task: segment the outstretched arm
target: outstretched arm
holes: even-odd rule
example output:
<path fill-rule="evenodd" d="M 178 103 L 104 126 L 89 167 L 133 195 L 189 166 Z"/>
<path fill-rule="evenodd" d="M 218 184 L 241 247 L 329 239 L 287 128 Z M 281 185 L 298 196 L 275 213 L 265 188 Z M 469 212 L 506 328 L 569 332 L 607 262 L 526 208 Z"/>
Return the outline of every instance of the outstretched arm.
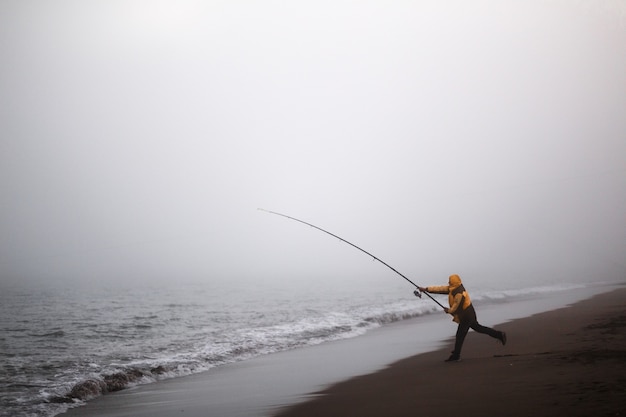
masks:
<path fill-rule="evenodd" d="M 418 287 L 420 291 L 425 292 L 441 294 L 447 294 L 449 291 L 449 286 L 430 286 L 426 287 Z"/>

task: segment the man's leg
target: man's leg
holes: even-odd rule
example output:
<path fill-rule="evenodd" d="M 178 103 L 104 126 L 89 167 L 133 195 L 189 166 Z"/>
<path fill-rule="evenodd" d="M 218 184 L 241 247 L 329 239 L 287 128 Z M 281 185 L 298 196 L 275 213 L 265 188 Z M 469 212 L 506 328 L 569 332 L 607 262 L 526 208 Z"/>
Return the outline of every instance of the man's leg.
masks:
<path fill-rule="evenodd" d="M 475 321 L 469 325 L 473 330 L 479 333 L 486 334 L 501 341 L 504 345 L 506 342 L 506 337 L 504 332 L 498 331 L 492 328 L 480 325 L 477 321 Z"/>
<path fill-rule="evenodd" d="M 455 347 L 449 360 L 459 360 L 464 340 L 469 330 L 471 322 L 466 321 L 462 320 L 459 324 L 457 329 L 455 343 Z"/>

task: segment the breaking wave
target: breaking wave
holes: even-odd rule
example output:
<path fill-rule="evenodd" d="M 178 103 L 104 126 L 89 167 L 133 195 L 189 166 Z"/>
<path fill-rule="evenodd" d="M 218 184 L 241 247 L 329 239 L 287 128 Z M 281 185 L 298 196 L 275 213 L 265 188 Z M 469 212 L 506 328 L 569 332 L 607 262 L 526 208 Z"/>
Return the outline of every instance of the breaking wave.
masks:
<path fill-rule="evenodd" d="M 35 312 L 28 320 L 18 317 L 6 321 L 3 327 L 7 350 L 1 353 L 0 386 L 6 393 L 0 400 L 0 416 L 53 416 L 100 396 L 134 386 L 211 370 L 215 367 L 272 353 L 358 336 L 378 327 L 441 311 L 440 307 L 427 298 L 399 297 L 397 291 L 374 291 L 367 289 L 358 294 L 351 288 L 348 295 L 336 294 L 333 299 L 326 293 L 314 294 L 304 301 L 289 295 L 272 294 L 254 295 L 255 303 L 244 295 L 229 299 L 220 295 L 188 292 L 175 301 L 167 294 L 154 293 L 140 304 L 138 294 L 127 294 L 125 304 L 118 293 L 114 299 L 85 299 L 85 309 L 59 309 L 57 317 L 48 317 L 44 308 L 40 314 L 40 327 L 33 327 Z M 508 290 L 476 290 L 471 292 L 473 302 L 496 303 L 582 287 L 569 285 Z M 444 305 L 447 299 L 444 294 L 437 299 Z M 37 306 L 42 301 L 33 299 L 30 305 Z M 119 303 L 120 307 L 112 311 L 111 303 Z"/>

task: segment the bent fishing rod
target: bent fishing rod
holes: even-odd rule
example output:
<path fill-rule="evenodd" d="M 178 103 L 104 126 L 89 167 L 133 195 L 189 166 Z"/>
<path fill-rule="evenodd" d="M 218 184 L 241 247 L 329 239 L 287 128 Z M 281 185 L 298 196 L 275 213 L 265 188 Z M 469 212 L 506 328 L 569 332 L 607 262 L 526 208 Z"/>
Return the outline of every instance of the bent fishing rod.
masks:
<path fill-rule="evenodd" d="M 330 232 L 312 224 L 296 218 L 287 215 L 272 211 L 258 208 L 258 210 L 290 219 L 312 227 L 338 239 L 345 243 L 346 243 L 371 257 L 375 260 L 381 263 L 403 278 L 415 287 L 417 288 L 413 293 L 420 298 L 422 293 L 419 289 L 419 286 L 412 281 L 393 267 L 374 255 L 358 246 Z M 427 292 L 424 292 L 426 295 L 443 309 L 445 310 L 445 307 L 434 298 Z"/>

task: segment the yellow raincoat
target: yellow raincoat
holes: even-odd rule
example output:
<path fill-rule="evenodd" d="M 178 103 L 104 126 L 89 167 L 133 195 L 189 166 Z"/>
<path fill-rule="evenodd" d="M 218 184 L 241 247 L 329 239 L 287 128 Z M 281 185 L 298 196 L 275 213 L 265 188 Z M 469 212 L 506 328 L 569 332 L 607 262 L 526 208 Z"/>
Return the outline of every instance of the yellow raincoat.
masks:
<path fill-rule="evenodd" d="M 449 308 L 448 313 L 453 315 L 453 321 L 458 323 L 460 320 L 459 315 L 465 310 L 471 306 L 471 300 L 468 293 L 464 288 L 461 280 L 459 276 L 454 274 L 449 277 L 449 285 L 445 286 L 430 286 L 426 288 L 429 293 L 448 294 Z"/>

